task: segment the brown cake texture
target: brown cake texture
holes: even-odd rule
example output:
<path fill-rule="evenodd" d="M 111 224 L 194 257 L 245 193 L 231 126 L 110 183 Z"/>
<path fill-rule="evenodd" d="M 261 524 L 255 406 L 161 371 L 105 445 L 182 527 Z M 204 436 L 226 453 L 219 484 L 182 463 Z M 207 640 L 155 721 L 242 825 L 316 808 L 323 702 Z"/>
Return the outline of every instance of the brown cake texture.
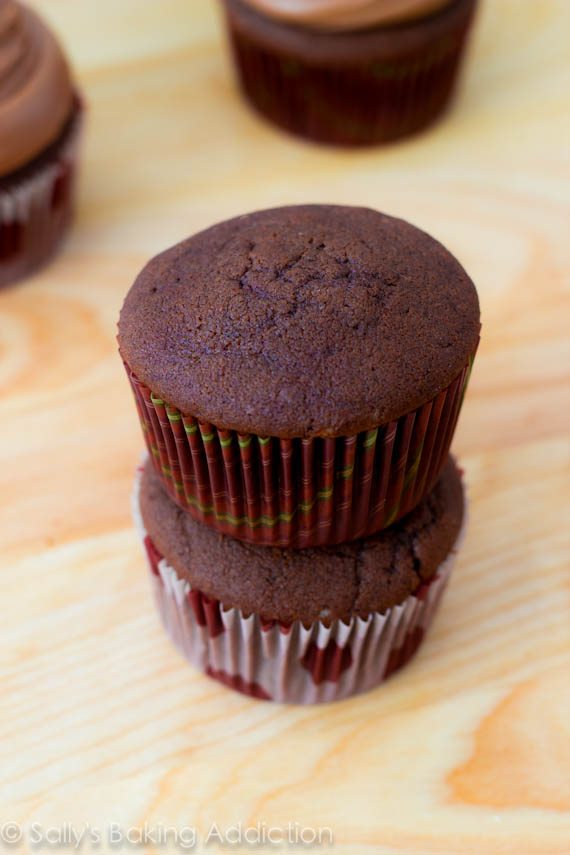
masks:
<path fill-rule="evenodd" d="M 428 583 L 454 548 L 464 518 L 464 498 L 461 477 L 453 460 L 449 458 L 435 487 L 413 512 L 392 527 L 369 538 L 337 546 L 297 550 L 252 546 L 218 533 L 194 520 L 168 497 L 150 463 L 145 465 L 139 499 L 143 522 L 153 547 L 193 589 L 221 602 L 224 608 L 236 607 L 246 614 L 256 614 L 267 620 L 283 622 L 348 621 L 355 616 L 364 617 L 374 612 L 382 613 L 405 600 Z"/>
<path fill-rule="evenodd" d="M 340 437 L 368 430 L 404 415 L 431 399 L 455 379 L 476 349 L 480 328 L 479 305 L 474 285 L 458 261 L 438 242 L 410 224 L 369 209 L 329 205 L 303 205 L 258 212 L 220 223 L 174 246 L 151 260 L 140 274 L 126 297 L 119 321 L 119 346 L 123 359 L 136 377 L 169 405 L 219 428 L 281 438 Z"/>

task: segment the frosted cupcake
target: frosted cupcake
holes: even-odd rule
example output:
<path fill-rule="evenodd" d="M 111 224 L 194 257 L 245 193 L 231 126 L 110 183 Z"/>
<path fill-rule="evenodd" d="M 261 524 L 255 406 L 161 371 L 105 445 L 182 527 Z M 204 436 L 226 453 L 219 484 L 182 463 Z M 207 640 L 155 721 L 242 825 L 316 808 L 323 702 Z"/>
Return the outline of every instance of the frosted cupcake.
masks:
<path fill-rule="evenodd" d="M 386 142 L 410 135 L 428 126 L 445 110 L 453 92 L 476 6 L 476 0 L 223 0 L 239 77 L 244 93 L 261 114 L 290 132 L 322 142 L 345 145 L 359 145 Z"/>
<path fill-rule="evenodd" d="M 5 285 L 21 278 L 43 265 L 55 252 L 68 228 L 72 215 L 78 141 L 82 109 L 63 51 L 48 27 L 31 9 L 13 0 L 0 0 L 0 285 Z"/>

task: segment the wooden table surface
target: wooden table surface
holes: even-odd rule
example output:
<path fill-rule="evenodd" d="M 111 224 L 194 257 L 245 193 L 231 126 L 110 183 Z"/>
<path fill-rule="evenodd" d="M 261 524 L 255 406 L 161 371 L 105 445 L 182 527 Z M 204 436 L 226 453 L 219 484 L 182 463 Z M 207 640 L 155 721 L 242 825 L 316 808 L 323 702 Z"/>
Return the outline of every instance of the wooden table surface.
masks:
<path fill-rule="evenodd" d="M 165 824 L 195 828 L 201 839 L 192 851 L 206 851 L 204 838 L 212 823 L 332 828 L 335 852 L 407 855 L 568 855 L 570 851 L 570 382 L 569 29 L 569 0 L 488 0 L 482 3 L 470 60 L 454 110 L 437 128 L 411 142 L 364 152 L 329 151 L 287 138 L 255 117 L 236 95 L 217 5 L 205 0 L 34 0 L 67 43 L 90 108 L 78 223 L 63 253 L 47 271 L 0 294 L 0 520 L 2 545 L 0 659 L 0 820 L 24 823 L 22 852 L 31 846 L 31 825 L 107 829 L 112 822 L 143 831 Z M 301 200 L 365 204 L 408 218 L 446 243 L 477 282 L 482 304 L 484 335 L 454 449 L 465 468 L 471 502 L 469 531 L 445 605 L 424 648 L 409 669 L 372 694 L 320 708 L 286 708 L 241 698 L 189 669 L 165 638 L 152 606 L 143 558 L 128 511 L 132 477 L 142 446 L 135 411 L 115 347 L 116 322 L 122 299 L 142 263 L 160 249 L 222 218 L 258 208 Z M 167 847 L 150 843 L 134 851 L 182 851 L 173 837 Z"/>

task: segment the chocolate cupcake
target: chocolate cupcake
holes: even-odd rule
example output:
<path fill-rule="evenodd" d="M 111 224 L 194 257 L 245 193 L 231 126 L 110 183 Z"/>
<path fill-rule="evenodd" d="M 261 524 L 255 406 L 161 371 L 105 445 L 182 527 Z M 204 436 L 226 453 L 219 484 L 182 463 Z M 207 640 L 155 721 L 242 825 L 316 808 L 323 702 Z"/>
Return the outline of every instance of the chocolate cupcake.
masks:
<path fill-rule="evenodd" d="M 14 0 L 0 0 L 0 286 L 13 282 L 29 274 L 46 262 L 57 248 L 69 225 L 72 213 L 78 141 L 82 113 L 79 97 L 73 85 L 67 62 L 55 37 L 34 11 Z"/>
<path fill-rule="evenodd" d="M 321 142 L 348 145 L 361 145 L 392 141 L 424 129 L 444 111 L 452 94 L 475 10 L 476 0 L 292 0 L 223 0 L 239 78 L 244 93 L 261 114 L 288 131 Z"/>
<path fill-rule="evenodd" d="M 387 527 L 415 507 L 436 481 L 448 453 L 479 337 L 479 308 L 475 287 L 461 266 L 439 243 L 409 224 L 367 209 L 333 206 L 300 206 L 260 212 L 218 224 L 161 254 L 146 266 L 127 295 L 119 321 L 119 346 L 133 388 L 144 435 L 155 466 L 172 498 L 194 517 L 230 535 L 259 544 L 304 548 L 360 538 Z"/>
<path fill-rule="evenodd" d="M 197 522 L 170 500 L 152 466 L 147 463 L 139 478 L 134 498 L 135 518 L 146 549 L 157 605 L 167 632 L 194 666 L 230 687 L 261 699 L 298 703 L 312 703 L 335 700 L 373 688 L 409 661 L 423 640 L 446 586 L 464 518 L 464 499 L 460 476 L 450 458 L 433 490 L 408 517 L 381 534 L 342 546 L 299 550 L 253 547 L 218 533 Z"/>

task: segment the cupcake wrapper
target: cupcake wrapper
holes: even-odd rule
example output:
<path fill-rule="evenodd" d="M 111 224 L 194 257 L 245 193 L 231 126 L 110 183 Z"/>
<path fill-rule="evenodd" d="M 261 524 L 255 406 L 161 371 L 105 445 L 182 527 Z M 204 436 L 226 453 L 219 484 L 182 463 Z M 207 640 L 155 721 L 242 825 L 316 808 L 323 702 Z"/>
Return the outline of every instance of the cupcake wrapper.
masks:
<path fill-rule="evenodd" d="M 188 417 L 152 393 L 127 367 L 146 443 L 155 468 L 171 498 L 194 518 L 230 536 L 259 545 L 303 548 L 340 543 L 366 536 L 387 527 L 414 508 L 435 483 L 448 454 L 473 362 L 473 357 L 452 383 L 433 399 L 412 412 L 374 430 L 339 438 L 283 439 L 240 434 Z"/>
<path fill-rule="evenodd" d="M 77 99 L 73 116 L 60 140 L 34 162 L 13 175 L 0 180 L 0 286 L 15 282 L 38 268 L 54 254 L 67 230 L 72 218 L 75 186 L 77 155 L 80 139 L 83 109 Z"/>
<path fill-rule="evenodd" d="M 160 554 L 146 532 L 140 513 L 138 494 L 140 477 L 136 483 L 133 499 L 133 512 L 138 531 L 145 545 L 155 601 L 166 631 L 180 651 L 194 667 L 233 689 L 255 698 L 285 703 L 310 704 L 339 700 L 371 689 L 408 663 L 423 641 L 446 587 L 465 524 L 454 548 L 432 579 L 401 604 L 382 614 L 374 613 L 365 619 L 356 617 L 347 623 L 335 621 L 330 626 L 317 622 L 307 627 L 298 621 L 288 624 L 263 620 L 258 614 L 246 616 L 236 608 L 225 609 L 220 602 L 192 589 L 188 582 L 179 578 L 176 572 Z"/>
<path fill-rule="evenodd" d="M 441 114 L 450 100 L 457 77 L 475 7 L 474 2 L 455 23 L 420 51 L 406 51 L 401 57 L 387 61 L 380 56 L 374 59 L 357 59 L 352 63 L 305 63 L 297 56 L 273 47 L 269 49 L 234 24 L 230 9 L 228 19 L 231 42 L 241 85 L 245 95 L 262 115 L 292 133 L 321 142 L 343 145 L 363 145 L 392 141 L 418 131 L 427 126 Z"/>

